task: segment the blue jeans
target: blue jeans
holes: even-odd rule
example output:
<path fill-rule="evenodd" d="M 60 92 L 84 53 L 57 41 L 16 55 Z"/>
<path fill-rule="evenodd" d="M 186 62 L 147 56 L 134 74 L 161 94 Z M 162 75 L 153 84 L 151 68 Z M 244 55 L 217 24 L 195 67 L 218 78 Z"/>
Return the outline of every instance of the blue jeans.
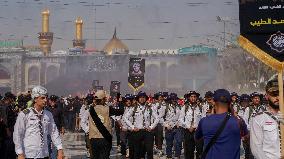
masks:
<path fill-rule="evenodd" d="M 180 157 L 181 153 L 182 145 L 182 129 L 178 128 L 174 128 L 170 130 L 165 129 L 167 130 L 165 130 L 166 148 L 166 153 L 167 157 L 171 158 L 172 156 L 172 150 L 173 146 L 176 146 L 175 147 L 175 157 Z M 175 140 L 175 145 L 174 145 L 173 144 Z"/>
<path fill-rule="evenodd" d="M 47 137 L 48 145 L 49 155 L 50 157 L 48 158 L 53 159 L 57 159 L 57 149 L 53 143 L 52 142 L 51 137 L 49 134 Z"/>

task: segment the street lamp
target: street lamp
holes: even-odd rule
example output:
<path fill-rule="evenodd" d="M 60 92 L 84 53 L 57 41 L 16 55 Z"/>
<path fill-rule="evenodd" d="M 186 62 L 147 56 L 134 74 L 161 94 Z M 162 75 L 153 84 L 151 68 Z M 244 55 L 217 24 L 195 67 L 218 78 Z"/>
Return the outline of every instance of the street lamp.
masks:
<path fill-rule="evenodd" d="M 225 40 L 226 34 L 226 22 L 229 21 L 229 18 L 225 18 L 223 17 L 217 16 L 217 21 L 219 22 L 223 22 L 224 26 L 223 42 L 223 44 L 224 50 L 226 47 L 226 38 Z"/>

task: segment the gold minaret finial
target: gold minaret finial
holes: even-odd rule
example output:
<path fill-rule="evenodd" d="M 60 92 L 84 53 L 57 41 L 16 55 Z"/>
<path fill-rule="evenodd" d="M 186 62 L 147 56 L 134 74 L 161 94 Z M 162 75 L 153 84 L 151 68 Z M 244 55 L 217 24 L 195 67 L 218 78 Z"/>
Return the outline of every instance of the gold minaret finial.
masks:
<path fill-rule="evenodd" d="M 42 32 L 49 32 L 49 17 L 50 13 L 48 9 L 46 9 L 41 13 L 42 15 Z"/>
<path fill-rule="evenodd" d="M 79 17 L 78 17 L 75 22 L 76 24 L 76 40 L 82 40 L 82 28 L 83 22 L 81 18 Z"/>
<path fill-rule="evenodd" d="M 75 35 L 75 40 L 73 40 L 73 47 L 84 49 L 85 47 L 85 40 L 83 40 L 83 32 L 82 28 L 83 24 L 83 21 L 81 17 L 78 17 L 75 22 L 76 27 L 75 30 L 76 28 Z"/>
<path fill-rule="evenodd" d="M 39 33 L 39 41 L 41 49 L 45 56 L 47 56 L 51 51 L 51 46 L 53 42 L 53 32 L 49 32 L 49 17 L 50 13 L 48 9 L 46 9 L 41 12 L 42 16 L 42 32 Z"/>

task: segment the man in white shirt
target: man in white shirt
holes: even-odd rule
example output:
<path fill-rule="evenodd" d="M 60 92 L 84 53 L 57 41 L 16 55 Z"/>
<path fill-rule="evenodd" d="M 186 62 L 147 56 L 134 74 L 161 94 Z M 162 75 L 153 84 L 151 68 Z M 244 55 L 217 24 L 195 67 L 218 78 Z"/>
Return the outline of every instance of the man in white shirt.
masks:
<path fill-rule="evenodd" d="M 184 129 L 184 142 L 185 158 L 194 158 L 194 152 L 196 148 L 196 152 L 197 151 L 195 155 L 197 159 L 199 159 L 201 155 L 202 151 L 202 141 L 195 141 L 194 137 L 195 135 L 196 129 L 198 126 L 199 122 L 203 116 L 202 109 L 202 108 L 198 103 L 197 105 L 197 100 L 200 94 L 194 91 L 190 91 L 186 96 L 188 100 L 184 106 L 182 108 L 180 112 L 179 122 L 179 126 L 183 127 Z"/>
<path fill-rule="evenodd" d="M 53 118 L 52 113 L 44 109 L 47 101 L 47 90 L 43 87 L 37 86 L 32 89 L 33 107 L 26 109 L 19 113 L 16 123 L 14 127 L 13 140 L 15 144 L 15 150 L 18 156 L 18 159 L 32 158 L 41 159 L 46 159 L 49 157 L 47 136 L 50 135 L 53 143 L 56 147 L 58 151 L 58 159 L 63 159 L 63 155 L 62 144 L 58 130 L 56 126 Z"/>
<path fill-rule="evenodd" d="M 267 83 L 266 88 L 266 99 L 268 100 L 267 111 L 261 112 L 257 114 L 253 115 L 250 124 L 250 140 L 251 150 L 253 154 L 256 159 L 277 159 L 281 158 L 280 153 L 280 122 L 279 117 L 281 117 L 279 109 L 279 98 L 278 81 L 276 80 L 272 80 Z"/>

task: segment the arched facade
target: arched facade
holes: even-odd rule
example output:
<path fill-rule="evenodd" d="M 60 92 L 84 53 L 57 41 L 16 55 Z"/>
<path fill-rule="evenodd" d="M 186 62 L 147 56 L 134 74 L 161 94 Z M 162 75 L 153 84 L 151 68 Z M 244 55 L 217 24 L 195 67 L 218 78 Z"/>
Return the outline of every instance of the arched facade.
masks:
<path fill-rule="evenodd" d="M 40 83 L 40 69 L 36 66 L 31 66 L 28 70 L 28 85 L 39 85 Z"/>
<path fill-rule="evenodd" d="M 52 65 L 51 65 L 47 67 L 46 72 L 46 83 L 48 83 L 56 78 L 59 74 L 59 70 L 58 66 Z"/>
<path fill-rule="evenodd" d="M 0 80 L 9 80 L 11 78 L 10 75 L 9 70 L 5 67 L 2 65 L 0 65 Z"/>

